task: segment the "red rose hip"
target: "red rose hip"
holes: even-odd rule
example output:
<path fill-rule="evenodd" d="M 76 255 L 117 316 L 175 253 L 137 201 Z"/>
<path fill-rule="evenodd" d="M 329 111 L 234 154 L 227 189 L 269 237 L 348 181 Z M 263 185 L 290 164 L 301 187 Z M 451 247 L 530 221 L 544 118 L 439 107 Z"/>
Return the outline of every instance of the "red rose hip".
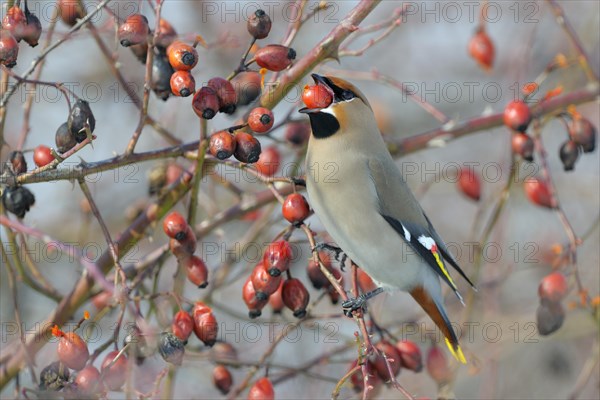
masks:
<path fill-rule="evenodd" d="M 305 105 L 310 109 L 316 109 L 327 108 L 333 101 L 333 97 L 329 89 L 322 85 L 316 84 L 318 85 L 306 86 L 305 87 L 302 94 L 302 99 Z"/>
<path fill-rule="evenodd" d="M 293 224 L 302 223 L 310 214 L 310 209 L 309 205 L 304 196 L 298 193 L 294 193 L 287 196 L 282 206 L 282 211 L 284 218 Z"/>
<path fill-rule="evenodd" d="M 510 102 L 505 108 L 503 116 L 504 124 L 508 127 L 516 131 L 520 132 L 524 132 L 527 128 L 532 118 L 531 112 L 529 106 L 524 102 L 520 100 L 516 100 Z"/>
<path fill-rule="evenodd" d="M 541 300 L 546 300 L 552 302 L 559 302 L 563 300 L 566 296 L 568 291 L 568 285 L 567 281 L 565 277 L 562 273 L 558 272 L 553 272 L 542 279 L 538 288 L 538 294 Z"/>
<path fill-rule="evenodd" d="M 306 314 L 306 308 L 309 302 L 310 295 L 307 290 L 300 280 L 293 278 L 287 280 L 283 283 L 282 294 L 282 299 L 285 306 L 292 310 L 294 316 L 298 318 L 303 318 Z"/>
<path fill-rule="evenodd" d="M 166 235 L 177 240 L 182 241 L 186 238 L 186 233 L 188 225 L 186 220 L 181 214 L 176 211 L 173 211 L 166 216 L 163 222 L 163 229 Z"/>
<path fill-rule="evenodd" d="M 38 145 L 34 150 L 33 158 L 35 163 L 37 167 L 42 167 L 50 163 L 55 159 L 51 152 L 50 148 L 44 145 Z"/>
<path fill-rule="evenodd" d="M 274 117 L 272 111 L 266 108 L 262 107 L 258 107 L 253 109 L 250 113 L 248 117 L 248 124 L 251 130 L 257 133 L 263 133 L 268 131 L 273 126 L 274 122 Z"/>

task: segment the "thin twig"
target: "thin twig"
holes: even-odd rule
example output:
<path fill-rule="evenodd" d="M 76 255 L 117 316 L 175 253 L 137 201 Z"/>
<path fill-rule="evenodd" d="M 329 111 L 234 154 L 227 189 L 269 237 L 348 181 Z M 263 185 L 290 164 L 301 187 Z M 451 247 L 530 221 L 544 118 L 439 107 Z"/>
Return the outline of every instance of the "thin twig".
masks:
<path fill-rule="evenodd" d="M 138 125 L 129 142 L 125 151 L 125 155 L 132 154 L 145 126 L 148 112 L 148 107 L 151 88 L 154 53 L 155 44 L 158 38 L 160 30 L 160 18 L 163 2 L 162 0 L 157 3 L 155 14 L 156 17 L 154 34 L 150 40 L 148 40 L 148 45 L 146 61 L 146 66 L 142 104 Z"/>
<path fill-rule="evenodd" d="M 596 82 L 600 80 L 593 70 L 591 65 L 590 59 L 585 50 L 577 34 L 565 14 L 561 6 L 557 2 L 556 0 L 547 0 L 550 7 L 556 18 L 557 22 L 565 32 L 579 56 L 580 62 L 589 80 Z"/>

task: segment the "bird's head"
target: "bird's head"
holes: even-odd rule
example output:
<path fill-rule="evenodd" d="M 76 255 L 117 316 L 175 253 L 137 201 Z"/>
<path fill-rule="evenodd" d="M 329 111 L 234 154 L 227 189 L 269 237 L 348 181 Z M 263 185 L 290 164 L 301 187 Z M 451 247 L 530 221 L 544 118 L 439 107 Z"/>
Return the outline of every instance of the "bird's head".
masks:
<path fill-rule="evenodd" d="M 332 96 L 333 100 L 331 104 L 324 108 L 302 108 L 299 112 L 308 114 L 310 118 L 313 135 L 316 139 L 326 138 L 341 132 L 346 132 L 352 127 L 361 126 L 374 120 L 373 112 L 367 99 L 354 85 L 347 81 L 340 78 L 329 76 L 323 76 L 316 74 L 311 74 L 312 77 L 317 85 L 324 87 Z"/>

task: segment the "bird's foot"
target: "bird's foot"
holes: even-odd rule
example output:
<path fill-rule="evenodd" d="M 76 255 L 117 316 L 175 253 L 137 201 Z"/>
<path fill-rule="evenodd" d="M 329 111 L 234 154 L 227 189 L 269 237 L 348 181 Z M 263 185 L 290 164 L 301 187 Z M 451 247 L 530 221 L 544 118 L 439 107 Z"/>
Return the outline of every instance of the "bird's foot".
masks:
<path fill-rule="evenodd" d="M 370 299 L 383 292 L 385 290 L 380 287 L 351 299 L 347 300 L 342 303 L 343 313 L 348 317 L 352 317 L 353 312 L 362 309 L 366 306 L 366 302 Z"/>
<path fill-rule="evenodd" d="M 343 272 L 345 269 L 345 264 L 348 258 L 341 248 L 336 246 L 325 243 L 321 243 L 316 245 L 315 250 L 325 250 L 334 254 L 334 259 L 340 264 L 340 268 Z"/>

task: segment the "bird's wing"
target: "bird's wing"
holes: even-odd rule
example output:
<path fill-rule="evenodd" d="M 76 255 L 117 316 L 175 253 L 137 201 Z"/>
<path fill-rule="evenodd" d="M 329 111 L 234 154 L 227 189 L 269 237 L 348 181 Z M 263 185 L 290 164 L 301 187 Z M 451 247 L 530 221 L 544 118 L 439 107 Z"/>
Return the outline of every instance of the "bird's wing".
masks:
<path fill-rule="evenodd" d="M 443 258 L 447 259 L 453 267 L 457 269 L 462 276 L 466 277 L 456 262 L 452 259 L 448 250 L 435 231 L 408 187 L 400 184 L 402 177 L 390 156 L 390 163 L 386 160 L 371 159 L 367 161 L 368 170 L 378 199 L 379 213 L 411 248 L 426 261 L 429 266 L 449 285 L 462 303 L 462 298 L 455 283 L 446 268 Z"/>
<path fill-rule="evenodd" d="M 470 285 L 473 289 L 477 290 L 474 284 L 467 276 L 463 270 L 461 269 L 453 255 L 451 254 L 443 240 L 435 230 L 429 219 L 425 213 L 424 215 L 426 219 L 431 233 L 434 239 L 443 258 L 449 262 L 453 267 Z"/>

